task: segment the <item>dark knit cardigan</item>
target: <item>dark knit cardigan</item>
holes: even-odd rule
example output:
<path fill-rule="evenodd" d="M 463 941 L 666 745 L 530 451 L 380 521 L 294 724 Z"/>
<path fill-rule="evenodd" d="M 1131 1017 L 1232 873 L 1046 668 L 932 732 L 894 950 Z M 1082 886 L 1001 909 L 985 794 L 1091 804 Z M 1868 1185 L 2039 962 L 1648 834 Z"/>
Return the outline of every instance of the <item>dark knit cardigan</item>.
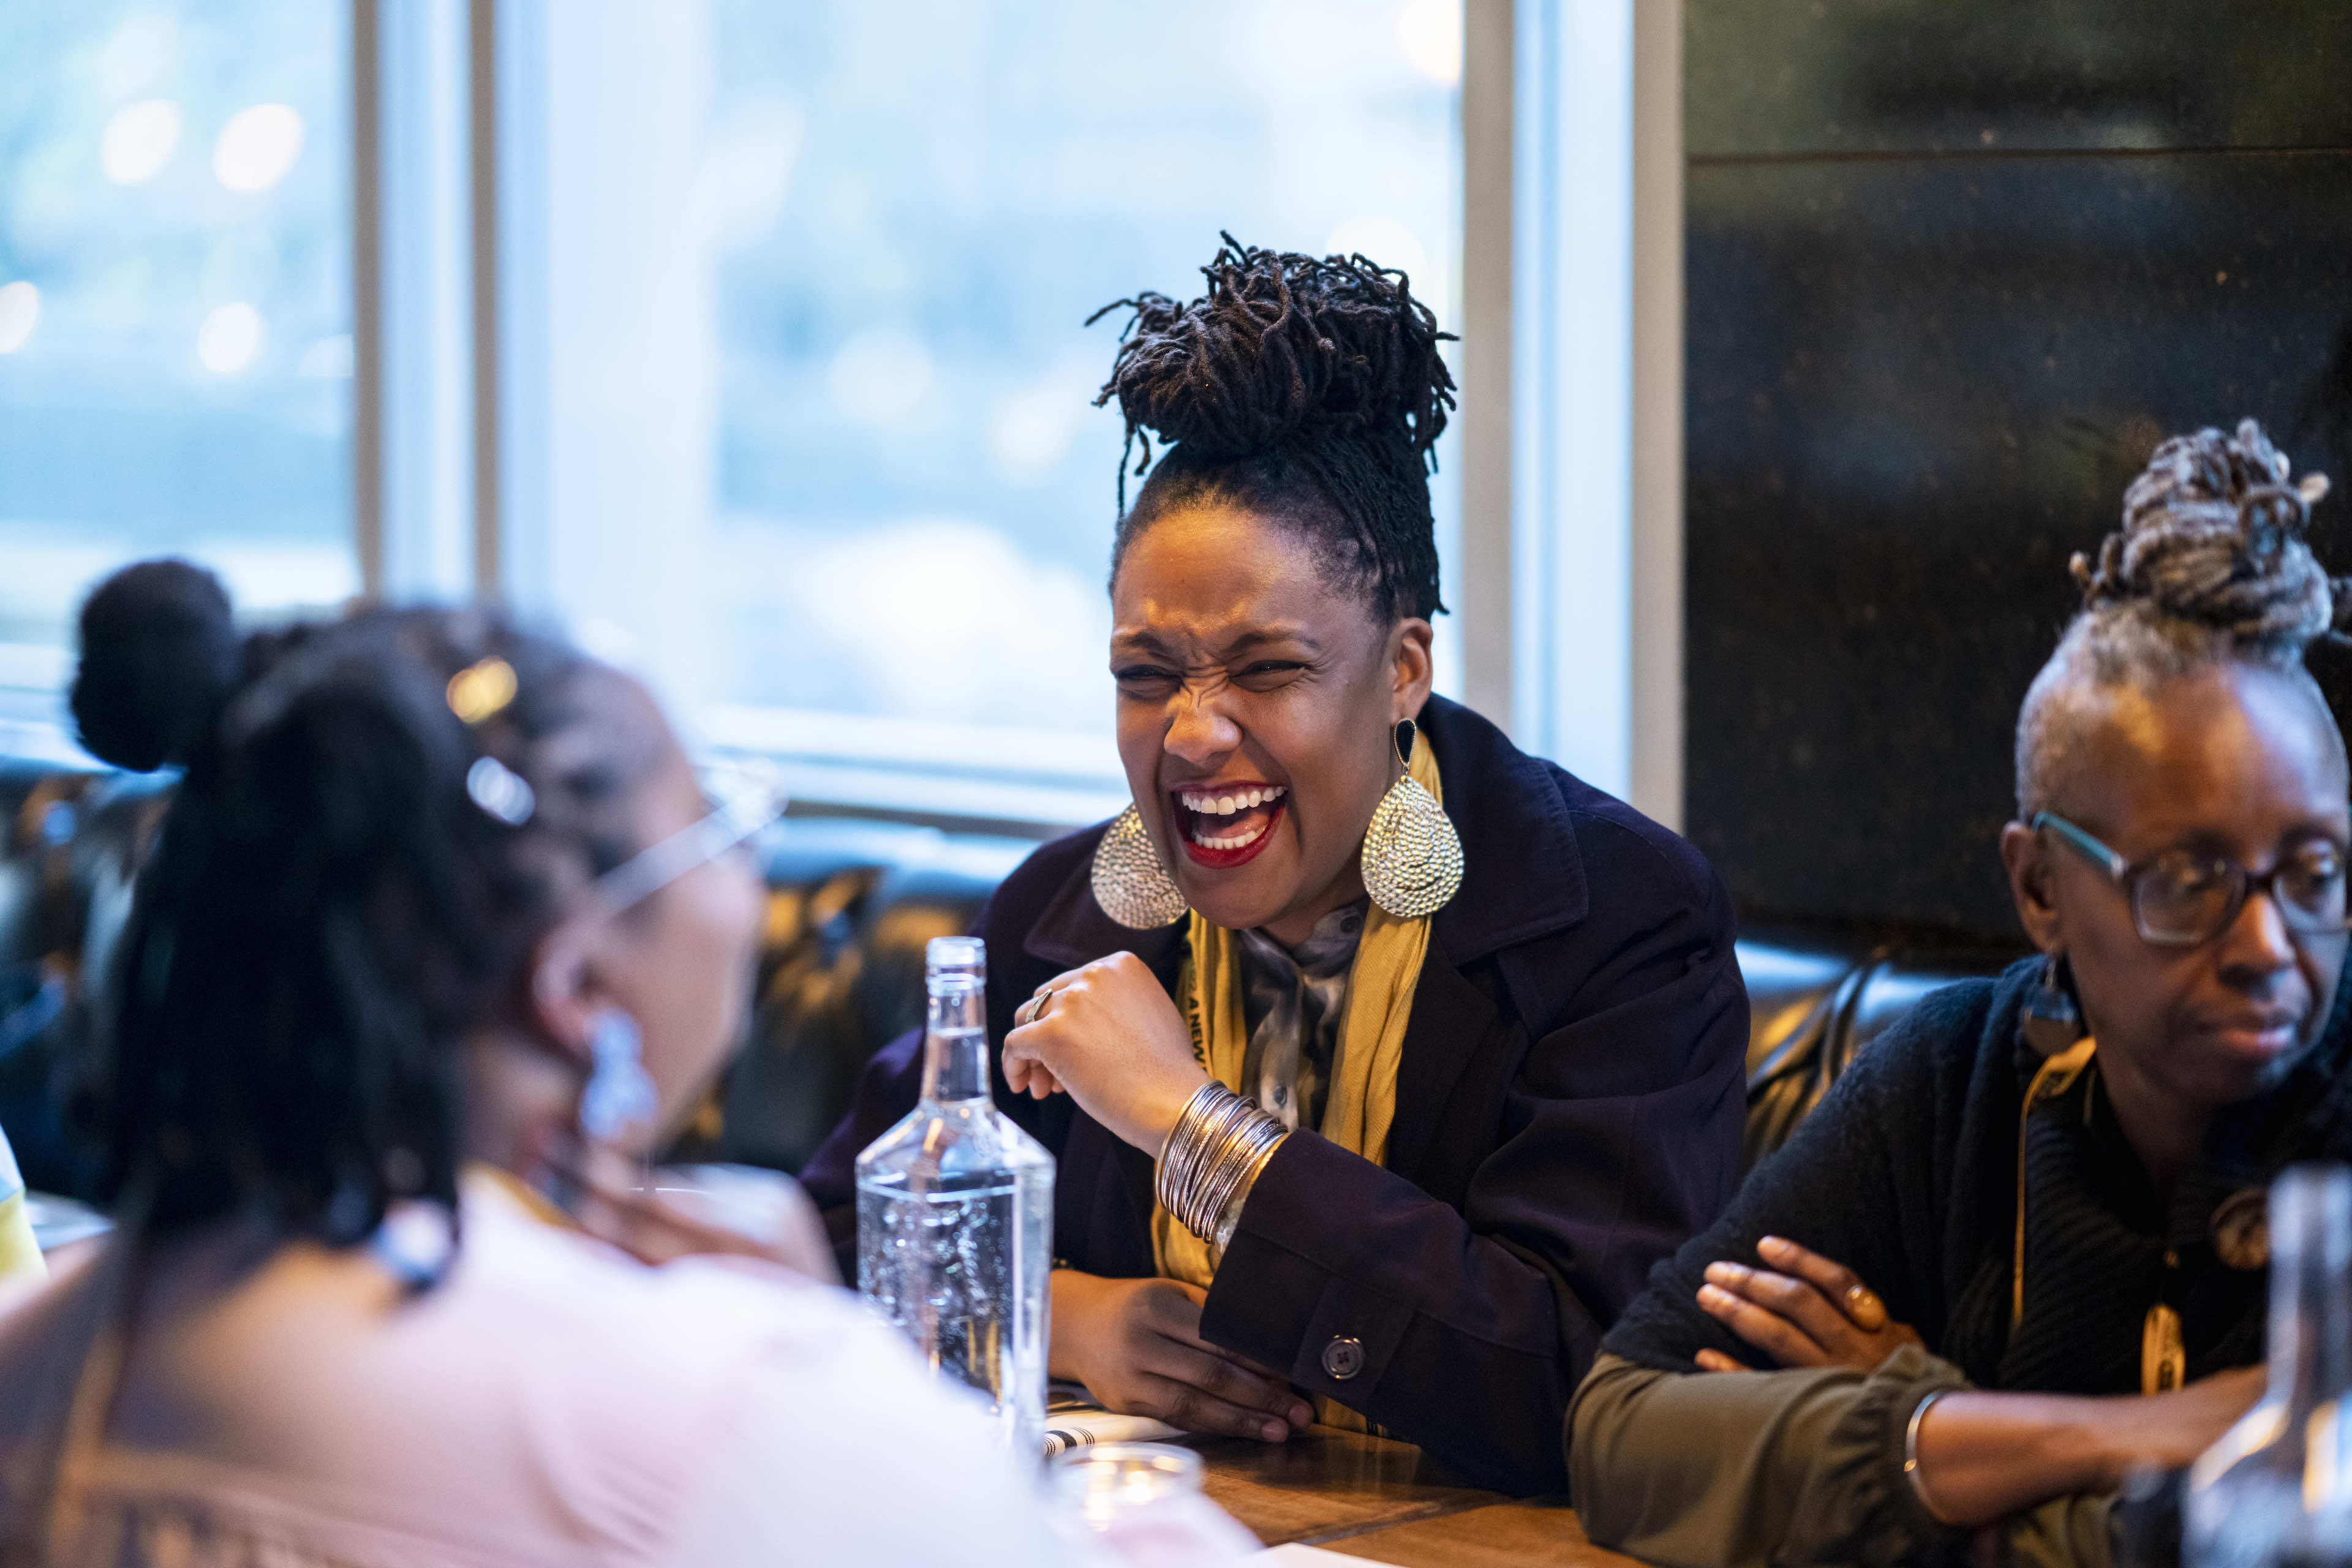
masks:
<path fill-rule="evenodd" d="M 2263 1272 L 2229 1268 L 2216 1256 L 2208 1230 L 2216 1205 L 2299 1159 L 2352 1157 L 2352 1079 L 2345 1071 L 2352 985 L 2340 984 L 2324 1034 L 2275 1087 L 2223 1113 L 2169 1205 L 2159 1205 L 2109 1111 L 2094 1070 L 2056 1103 L 2035 1111 L 2028 1143 L 2026 1298 L 2020 1326 L 2010 1323 L 2021 1101 L 2040 1060 L 2018 1040 L 2018 1017 L 2040 963 L 2029 959 L 1995 980 L 1967 981 L 1932 993 L 1860 1058 L 1785 1147 L 1753 1171 L 1720 1219 L 1654 1269 L 1648 1286 L 1604 1341 L 1604 1351 L 1657 1370 L 1690 1372 L 1696 1351 L 1712 1347 L 1757 1366 L 1772 1364 L 1696 1305 L 1705 1267 L 1720 1258 L 1762 1267 L 1754 1245 L 1762 1235 L 1780 1235 L 1849 1266 L 1937 1353 L 1979 1387 L 2089 1394 L 2139 1393 L 2142 1320 L 2159 1298 L 2180 1312 L 2190 1379 L 2262 1359 L 2266 1294 Z"/>

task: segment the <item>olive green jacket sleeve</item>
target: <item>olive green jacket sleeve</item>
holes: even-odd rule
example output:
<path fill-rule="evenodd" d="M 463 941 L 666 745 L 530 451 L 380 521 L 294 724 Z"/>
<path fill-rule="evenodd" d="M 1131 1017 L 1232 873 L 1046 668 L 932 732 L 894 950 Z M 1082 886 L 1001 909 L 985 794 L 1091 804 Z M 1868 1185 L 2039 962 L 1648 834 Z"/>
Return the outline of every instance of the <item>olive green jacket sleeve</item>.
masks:
<path fill-rule="evenodd" d="M 1569 1415 L 1569 1468 L 1579 1518 L 1592 1542 L 1670 1568 L 1777 1568 L 1837 1563 L 1867 1568 L 1963 1556 L 1970 1533 L 1941 1525 L 1924 1507 L 1902 1469 L 1910 1415 L 1928 1394 L 1968 1386 L 1956 1367 L 1906 1346 L 1869 1373 L 1843 1368 L 1721 1373 L 1671 1373 L 1604 1354 L 1582 1385 Z M 2035 1568 L 2108 1568 L 2108 1498 L 2059 1498 L 2010 1521 L 2002 1530 L 2005 1561 Z"/>

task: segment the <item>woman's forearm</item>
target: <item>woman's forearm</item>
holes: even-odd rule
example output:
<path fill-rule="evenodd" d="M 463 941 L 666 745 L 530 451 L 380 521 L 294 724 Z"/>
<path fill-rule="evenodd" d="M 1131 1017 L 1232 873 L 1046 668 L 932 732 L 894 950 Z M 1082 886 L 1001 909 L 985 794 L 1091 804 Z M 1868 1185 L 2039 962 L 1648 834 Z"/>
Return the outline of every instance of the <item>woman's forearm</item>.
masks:
<path fill-rule="evenodd" d="M 1916 1427 L 1917 1485 L 1931 1511 L 1948 1525 L 1968 1526 L 1991 1522 L 2054 1497 L 2078 1492 L 2108 1490 L 2120 1482 L 2121 1469 L 2105 1408 L 2112 1399 L 1960 1390 L 1941 1395 L 1929 1406 Z"/>
<path fill-rule="evenodd" d="M 2050 1499 L 2073 1493 L 2114 1490 L 2135 1466 L 2177 1468 L 2189 1465 L 2252 1405 L 2263 1389 L 2263 1368 L 2251 1367 L 2212 1375 L 2177 1392 L 2151 1396 L 2083 1396 L 1956 1391 L 1937 1399 L 1916 1425 L 1917 1480 L 1931 1511 L 1947 1523 L 1964 1526 L 1990 1522 Z"/>

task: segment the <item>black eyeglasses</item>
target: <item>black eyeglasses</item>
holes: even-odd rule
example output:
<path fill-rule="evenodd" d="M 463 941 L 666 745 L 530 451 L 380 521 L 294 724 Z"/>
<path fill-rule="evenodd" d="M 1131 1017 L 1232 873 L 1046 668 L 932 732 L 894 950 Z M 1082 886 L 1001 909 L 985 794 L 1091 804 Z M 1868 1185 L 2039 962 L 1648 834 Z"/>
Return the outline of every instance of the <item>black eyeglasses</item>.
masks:
<path fill-rule="evenodd" d="M 2347 929 L 2346 875 L 2342 851 L 2333 843 L 2319 839 L 2299 846 L 2267 874 L 2258 877 L 2233 860 L 2181 848 L 2168 849 L 2137 863 L 2129 862 L 2085 830 L 2046 810 L 2034 815 L 2028 826 L 2037 832 L 2046 828 L 2127 894 L 2138 934 L 2158 946 L 2192 947 L 2211 940 L 2230 927 L 2254 889 L 2267 893 L 2289 928 L 2305 934 L 2343 934 Z"/>

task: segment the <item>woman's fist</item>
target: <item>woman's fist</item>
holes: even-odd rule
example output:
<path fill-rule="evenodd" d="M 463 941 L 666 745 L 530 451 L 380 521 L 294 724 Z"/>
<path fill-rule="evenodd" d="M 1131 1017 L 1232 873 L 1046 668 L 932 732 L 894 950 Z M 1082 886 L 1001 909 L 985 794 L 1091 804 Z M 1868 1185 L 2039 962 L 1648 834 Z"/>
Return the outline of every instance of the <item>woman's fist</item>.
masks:
<path fill-rule="evenodd" d="M 1138 957 L 1123 951 L 1053 978 L 1015 1012 L 1016 1026 L 1003 1039 L 1003 1066 L 1011 1088 L 1040 1099 L 1055 1092 L 1068 1092 L 1087 1113 L 1123 1140 L 1157 1156 L 1187 1101 L 1208 1078 L 1194 1054 L 1189 1027 L 1153 972 Z"/>

